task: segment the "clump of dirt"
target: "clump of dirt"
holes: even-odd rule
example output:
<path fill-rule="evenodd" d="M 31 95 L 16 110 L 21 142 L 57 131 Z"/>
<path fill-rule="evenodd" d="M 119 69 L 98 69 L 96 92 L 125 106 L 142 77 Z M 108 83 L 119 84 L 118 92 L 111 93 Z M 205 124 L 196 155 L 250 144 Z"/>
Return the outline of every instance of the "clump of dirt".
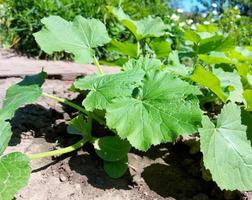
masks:
<path fill-rule="evenodd" d="M 161 145 L 154 148 L 145 153 L 133 149 L 129 155 L 129 170 L 121 179 L 111 179 L 105 173 L 102 167 L 103 163 L 94 153 L 90 145 L 86 145 L 81 150 L 59 157 L 31 161 L 32 173 L 29 185 L 21 190 L 15 197 L 16 200 L 122 200 L 193 200 L 252 199 L 249 192 L 245 193 L 233 192 L 221 192 L 213 181 L 208 182 L 202 179 L 201 168 L 201 161 L 202 157 L 201 153 L 189 154 L 189 148 L 185 143 L 180 141 L 174 145 L 170 144 Z M 71 117 L 76 115 L 76 111 L 65 107 L 50 99 L 42 98 L 37 104 L 29 105 L 19 109 L 12 120 L 13 136 L 6 153 L 16 151 L 20 151 L 28 154 L 46 151 L 71 144 L 78 139 L 78 136 L 68 135 L 66 130 L 67 122 Z M 47 80 L 44 87 L 44 91 L 62 97 L 76 100 L 77 96 L 67 90 L 72 82 L 53 80 Z M 2 79 L 0 83 L 0 96 L 4 96 L 3 92 L 9 85 L 20 80 L 11 78 L 12 79 Z M 97 128 L 98 132 L 102 131 L 98 126 Z"/>

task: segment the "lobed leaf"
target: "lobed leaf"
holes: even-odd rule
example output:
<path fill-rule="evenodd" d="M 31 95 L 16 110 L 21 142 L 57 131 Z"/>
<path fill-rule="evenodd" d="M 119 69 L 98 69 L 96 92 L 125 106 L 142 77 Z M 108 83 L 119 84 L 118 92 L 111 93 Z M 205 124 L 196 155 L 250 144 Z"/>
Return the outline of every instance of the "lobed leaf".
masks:
<path fill-rule="evenodd" d="M 194 98 L 187 98 L 191 95 L 195 95 L 200 94 L 199 89 L 186 82 L 174 77 L 167 73 L 155 71 L 151 71 L 150 73 L 147 73 L 145 80 L 144 78 L 142 89 L 136 98 L 130 97 L 122 97 L 114 99 L 110 105 L 106 109 L 106 118 L 108 127 L 116 130 L 119 136 L 123 139 L 127 138 L 131 145 L 140 150 L 146 151 L 152 145 L 156 145 L 162 142 L 170 142 L 175 140 L 180 135 L 195 133 L 197 125 L 201 120 L 201 112 L 199 108 L 198 101 Z"/>
<path fill-rule="evenodd" d="M 123 69 L 127 71 L 127 70 L 138 69 L 144 70 L 146 72 L 153 70 L 160 70 L 162 65 L 161 61 L 157 59 L 144 57 L 141 57 L 137 59 L 131 59 L 126 63 L 124 64 Z"/>
<path fill-rule="evenodd" d="M 0 157 L 0 199 L 3 200 L 12 200 L 17 191 L 27 185 L 31 172 L 31 170 L 29 164 L 29 158 L 25 155 L 21 153 L 17 152 L 13 153 L 11 153 L 6 155 L 2 157 Z"/>
<path fill-rule="evenodd" d="M 220 79 L 221 83 L 221 87 L 225 89 L 226 87 L 227 89 L 229 94 L 228 95 L 228 100 L 235 102 L 243 103 L 244 102 L 243 93 L 243 86 L 241 81 L 241 77 L 239 75 L 236 70 L 229 72 L 224 71 L 222 68 L 214 68 L 213 71 L 214 74 Z"/>
<path fill-rule="evenodd" d="M 167 30 L 168 26 L 164 24 L 164 23 L 160 17 L 153 18 L 150 16 L 138 21 L 132 20 L 121 8 L 117 8 L 113 7 L 112 9 L 111 7 L 111 12 L 115 15 L 120 22 L 132 32 L 138 41 L 144 38 L 153 37 L 159 37 L 165 35 Z"/>
<path fill-rule="evenodd" d="M 207 116 L 203 117 L 202 124 L 203 128 L 199 129 L 200 134 L 201 150 L 203 154 L 203 159 L 205 167 L 210 170 L 213 179 L 221 189 L 247 191 L 252 190 L 252 181 L 250 177 L 252 176 L 252 150 L 251 145 L 247 138 L 246 133 L 246 126 L 241 124 L 241 111 L 239 107 L 233 103 L 229 103 L 222 108 L 221 114 L 218 116 L 216 128 Z"/>
<path fill-rule="evenodd" d="M 83 63 L 92 63 L 94 55 L 93 47 L 94 48 L 98 47 L 110 42 L 110 37 L 109 37 L 105 26 L 100 20 L 94 19 L 86 19 L 81 16 L 76 16 L 72 22 L 69 22 L 58 16 L 52 16 L 43 18 L 41 22 L 45 25 L 42 30 L 34 34 L 35 40 L 40 46 L 42 50 L 49 54 L 56 52 L 64 51 L 73 54 L 76 62 Z"/>
<path fill-rule="evenodd" d="M 103 76 L 97 75 L 86 76 L 86 77 L 76 80 L 74 84 L 75 87 L 81 90 L 90 90 L 87 96 L 83 102 L 83 104 L 88 111 L 93 111 L 94 109 L 98 109 L 102 110 L 107 108 L 107 107 L 115 97 L 126 96 L 131 96 L 133 89 L 139 85 L 144 75 L 143 70 L 139 69 L 134 69 L 116 74 L 104 75 Z"/>

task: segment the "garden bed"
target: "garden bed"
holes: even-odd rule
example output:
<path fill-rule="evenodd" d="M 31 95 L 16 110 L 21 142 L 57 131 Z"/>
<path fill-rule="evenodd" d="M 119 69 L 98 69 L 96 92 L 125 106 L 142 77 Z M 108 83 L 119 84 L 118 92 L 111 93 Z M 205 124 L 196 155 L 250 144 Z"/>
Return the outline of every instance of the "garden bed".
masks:
<path fill-rule="evenodd" d="M 213 199 L 250 199 L 249 193 L 235 193 L 221 192 L 214 182 L 207 182 L 202 179 L 200 168 L 201 154 L 191 155 L 187 146 L 183 142 L 179 142 L 174 145 L 166 144 L 153 148 L 146 153 L 143 153 L 133 150 L 129 154 L 129 170 L 121 179 L 111 179 L 105 173 L 102 167 L 102 162 L 95 154 L 93 149 L 88 145 L 78 151 L 61 157 L 50 159 L 45 159 L 32 161 L 32 168 L 33 172 L 28 186 L 20 191 L 16 196 L 16 200 L 41 200 L 46 199 L 51 200 L 58 199 L 56 200 L 107 199 L 130 200 L 175 199 L 179 200 L 188 199 L 198 200 Z M 76 136 L 68 135 L 66 129 L 66 124 L 69 119 L 74 116 L 76 111 L 63 106 L 50 99 L 43 97 L 37 104 L 29 105 L 19 109 L 12 121 L 12 125 L 14 134 L 11 140 L 10 145 L 5 153 L 16 151 L 20 151 L 27 154 L 41 152 L 57 148 L 57 142 L 63 146 L 68 146 L 77 140 Z M 78 102 L 78 97 L 66 89 L 71 86 L 71 81 L 53 80 L 47 80 L 43 89 L 47 93 L 74 100 Z M 4 94 L 5 89 L 10 85 L 21 80 L 18 78 L 1 79 L 0 92 L 1 101 Z M 103 134 L 104 130 L 96 125 L 95 131 L 99 134 Z"/>

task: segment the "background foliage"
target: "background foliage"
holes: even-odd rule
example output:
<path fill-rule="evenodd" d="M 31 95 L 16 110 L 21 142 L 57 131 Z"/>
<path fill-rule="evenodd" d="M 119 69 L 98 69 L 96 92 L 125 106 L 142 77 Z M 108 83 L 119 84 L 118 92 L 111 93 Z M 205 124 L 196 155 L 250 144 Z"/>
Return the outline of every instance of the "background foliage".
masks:
<path fill-rule="evenodd" d="M 42 18 L 50 15 L 57 15 L 67 20 L 72 20 L 77 15 L 81 15 L 84 17 L 97 18 L 104 22 L 108 26 L 110 31 L 115 35 L 117 35 L 118 31 L 113 24 L 113 20 L 106 14 L 107 12 L 106 6 L 110 5 L 115 6 L 121 5 L 133 18 L 141 18 L 150 14 L 162 16 L 168 12 L 167 2 L 162 0 L 137 0 L 133 1 L 127 0 L 120 2 L 116 0 L 40 0 L 5 0 L 1 6 L 0 16 L 1 20 L 0 27 L 0 43 L 6 47 L 11 47 L 17 50 L 18 52 L 27 54 L 29 56 L 38 56 L 43 58 L 45 55 L 41 51 L 36 43 L 32 34 L 42 28 L 41 20 Z M 66 58 L 64 54 L 56 54 L 58 58 Z"/>

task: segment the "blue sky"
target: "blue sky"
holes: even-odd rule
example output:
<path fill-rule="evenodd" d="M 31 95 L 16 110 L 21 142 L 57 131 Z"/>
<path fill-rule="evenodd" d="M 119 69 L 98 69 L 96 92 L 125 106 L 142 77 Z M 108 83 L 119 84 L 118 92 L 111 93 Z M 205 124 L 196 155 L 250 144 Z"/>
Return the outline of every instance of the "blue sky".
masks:
<path fill-rule="evenodd" d="M 198 6 L 200 10 L 205 8 L 199 3 L 198 2 L 197 0 L 176 0 L 179 1 L 180 6 L 178 8 L 184 9 L 183 10 L 188 12 L 192 11 L 192 9 L 196 6 Z"/>
<path fill-rule="evenodd" d="M 186 11 L 191 11 L 193 7 L 198 6 L 199 6 L 199 9 L 203 9 L 204 7 L 197 2 L 197 0 L 181 0 L 183 1 L 182 5 L 183 3 L 183 7 L 182 8 Z"/>

